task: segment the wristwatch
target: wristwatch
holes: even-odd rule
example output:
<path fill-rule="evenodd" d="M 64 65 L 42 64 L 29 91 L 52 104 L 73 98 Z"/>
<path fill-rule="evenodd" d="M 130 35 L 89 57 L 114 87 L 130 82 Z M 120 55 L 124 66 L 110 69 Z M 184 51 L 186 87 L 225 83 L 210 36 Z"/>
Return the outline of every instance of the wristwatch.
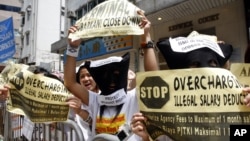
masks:
<path fill-rule="evenodd" d="M 141 47 L 144 48 L 154 48 L 154 42 L 153 41 L 149 41 L 146 43 L 141 43 Z"/>

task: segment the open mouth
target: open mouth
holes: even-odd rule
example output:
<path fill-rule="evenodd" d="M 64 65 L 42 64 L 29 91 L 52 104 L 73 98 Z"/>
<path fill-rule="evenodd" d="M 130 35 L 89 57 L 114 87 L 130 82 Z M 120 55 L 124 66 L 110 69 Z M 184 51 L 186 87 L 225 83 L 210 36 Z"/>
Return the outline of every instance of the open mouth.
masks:
<path fill-rule="evenodd" d="M 89 88 L 90 86 L 91 88 L 91 84 L 85 84 L 85 87 Z"/>

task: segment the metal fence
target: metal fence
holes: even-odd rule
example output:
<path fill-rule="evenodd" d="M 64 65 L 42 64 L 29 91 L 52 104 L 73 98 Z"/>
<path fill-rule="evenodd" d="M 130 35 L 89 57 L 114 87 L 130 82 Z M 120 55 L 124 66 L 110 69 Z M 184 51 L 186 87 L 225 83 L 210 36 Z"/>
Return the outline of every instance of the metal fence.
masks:
<path fill-rule="evenodd" d="M 1 115 L 0 122 L 0 141 L 4 140 L 5 141 L 84 141 L 84 138 L 82 132 L 80 128 L 74 120 L 68 119 L 69 120 L 63 122 L 47 123 L 33 123 L 34 125 L 30 127 L 28 126 L 30 125 L 25 125 L 25 119 L 27 119 L 23 116 L 7 112 L 5 107 L 5 103 L 0 103 L 0 109 Z M 24 131 L 28 129 L 30 131 Z M 22 128 L 25 126 L 27 128 Z"/>

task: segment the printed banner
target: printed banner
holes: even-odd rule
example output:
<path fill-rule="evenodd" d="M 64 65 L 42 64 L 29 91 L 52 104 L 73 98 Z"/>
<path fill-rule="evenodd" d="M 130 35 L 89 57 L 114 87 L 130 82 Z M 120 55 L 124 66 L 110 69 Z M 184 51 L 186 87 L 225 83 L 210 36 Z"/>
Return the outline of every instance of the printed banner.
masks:
<path fill-rule="evenodd" d="M 99 4 L 77 21 L 76 24 L 79 28 L 79 30 L 73 34 L 70 34 L 69 38 L 73 39 L 71 40 L 82 38 L 103 37 L 103 36 L 124 35 L 140 35 L 144 33 L 143 29 L 140 28 L 139 25 L 141 18 L 137 13 L 138 12 L 136 11 L 141 10 L 133 4 L 127 0 L 109 0 Z"/>
<path fill-rule="evenodd" d="M 12 17 L 9 18 L 5 20 L 0 22 L 0 62 L 3 62 L 12 57 L 15 53 L 15 40 L 14 36 L 13 21 Z"/>
<path fill-rule="evenodd" d="M 237 81 L 238 79 L 240 83 L 246 87 L 250 87 L 250 63 L 232 63 L 231 66 L 230 71 L 237 77 Z"/>
<path fill-rule="evenodd" d="M 141 72 L 137 73 L 137 89 L 140 107 L 141 112 L 147 117 L 146 127 L 153 140 L 158 137 L 167 135 L 176 141 L 191 141 L 195 140 L 200 141 L 228 141 L 230 136 L 230 125 L 237 124 L 250 124 L 250 108 L 246 107 L 242 101 L 245 96 L 242 92 L 242 86 L 231 72 L 225 69 L 217 68 L 198 68 L 194 69 L 167 70 L 161 71 Z"/>
<path fill-rule="evenodd" d="M 18 114 L 27 116 L 32 122 L 53 122 L 66 121 L 68 117 L 69 107 L 66 103 L 67 97 L 71 94 L 64 85 L 63 83 L 58 80 L 52 78 L 46 77 L 40 74 L 34 74 L 30 71 L 26 69 L 22 69 L 14 75 L 9 79 L 9 85 L 11 86 L 9 99 L 7 102 L 7 111 Z"/>

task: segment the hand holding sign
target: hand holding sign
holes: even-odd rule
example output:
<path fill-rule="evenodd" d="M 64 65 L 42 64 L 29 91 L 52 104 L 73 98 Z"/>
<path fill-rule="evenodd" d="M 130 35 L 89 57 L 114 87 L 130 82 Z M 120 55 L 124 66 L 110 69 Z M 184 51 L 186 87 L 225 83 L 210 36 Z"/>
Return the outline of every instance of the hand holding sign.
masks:
<path fill-rule="evenodd" d="M 79 46 L 82 41 L 79 37 L 71 37 L 71 38 L 69 37 L 68 39 L 68 43 L 67 50 L 66 54 L 73 57 L 77 57 L 79 52 Z M 68 33 L 70 36 L 71 33 L 75 33 L 78 29 L 78 27 L 76 26 L 71 26 L 69 30 L 68 29 Z"/>
<path fill-rule="evenodd" d="M 77 48 L 80 44 L 82 40 L 79 38 L 68 38 L 68 42 L 71 47 L 76 47 Z M 78 27 L 76 26 L 71 26 L 68 31 L 69 36 L 71 33 L 74 33 L 78 31 Z"/>
<path fill-rule="evenodd" d="M 244 94 L 245 93 L 248 93 L 244 99 L 244 104 L 245 102 L 246 106 L 250 107 L 250 97 L 249 92 L 250 94 L 250 87 L 247 87 L 243 89 Z"/>

